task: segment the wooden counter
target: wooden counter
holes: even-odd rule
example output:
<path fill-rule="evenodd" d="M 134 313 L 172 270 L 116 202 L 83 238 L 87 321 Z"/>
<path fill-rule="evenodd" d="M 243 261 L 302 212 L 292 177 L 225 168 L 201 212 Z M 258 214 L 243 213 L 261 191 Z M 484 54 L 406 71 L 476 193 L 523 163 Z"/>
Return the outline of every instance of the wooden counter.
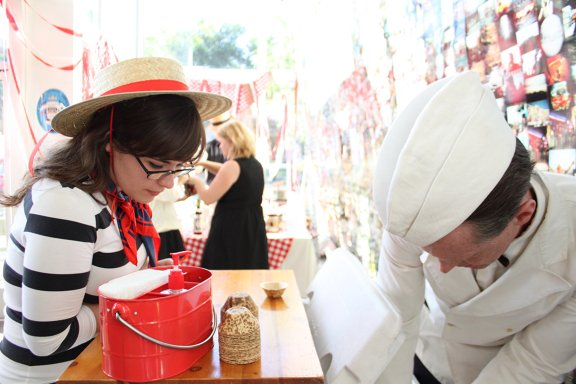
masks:
<path fill-rule="evenodd" d="M 317 356 L 298 287 L 292 270 L 231 270 L 229 271 L 213 271 L 212 286 L 214 305 L 218 314 L 227 297 L 234 291 L 244 291 L 249 293 L 258 307 L 261 336 L 261 359 L 257 362 L 245 365 L 233 365 L 222 362 L 219 358 L 218 349 L 218 335 L 214 335 L 214 348 L 189 369 L 177 376 L 154 382 L 158 383 L 173 383 L 177 382 L 194 383 L 280 383 L 291 384 L 324 383 L 323 373 Z M 58 383 L 117 383 L 117 381 L 104 374 L 101 367 L 102 358 L 100 338 L 96 338 L 69 367 L 60 378 Z M 280 280 L 288 282 L 289 286 L 281 299 L 272 300 L 267 298 L 259 285 L 261 281 Z"/>

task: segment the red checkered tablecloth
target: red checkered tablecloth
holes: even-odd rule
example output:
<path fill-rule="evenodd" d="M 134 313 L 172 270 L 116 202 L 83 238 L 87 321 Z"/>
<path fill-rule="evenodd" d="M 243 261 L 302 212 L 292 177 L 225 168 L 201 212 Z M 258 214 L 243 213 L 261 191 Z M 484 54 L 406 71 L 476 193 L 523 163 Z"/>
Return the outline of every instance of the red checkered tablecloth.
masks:
<path fill-rule="evenodd" d="M 293 238 L 289 237 L 285 238 L 268 238 L 268 253 L 270 269 L 279 269 L 283 263 L 292 246 Z M 184 240 L 185 250 L 192 251 L 191 255 L 180 260 L 180 264 L 184 266 L 200 266 L 204 247 L 207 239 L 202 235 L 191 233 L 189 233 L 184 236 Z"/>
<path fill-rule="evenodd" d="M 180 264 L 184 266 L 195 266 L 199 267 L 201 264 L 203 250 L 205 246 L 206 239 L 200 235 L 192 234 L 184 237 L 185 250 L 193 252 L 189 256 L 184 258 L 180 260 Z"/>

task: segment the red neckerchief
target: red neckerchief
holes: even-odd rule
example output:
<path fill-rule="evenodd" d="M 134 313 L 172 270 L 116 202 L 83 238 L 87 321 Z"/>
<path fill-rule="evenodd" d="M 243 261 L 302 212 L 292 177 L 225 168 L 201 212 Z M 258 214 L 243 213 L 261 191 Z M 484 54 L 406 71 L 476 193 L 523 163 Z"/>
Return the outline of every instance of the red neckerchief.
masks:
<path fill-rule="evenodd" d="M 135 201 L 122 192 L 118 190 L 114 184 L 110 184 L 105 193 L 112 199 L 111 209 L 113 214 L 117 220 L 121 238 L 126 256 L 132 264 L 137 265 L 137 244 L 136 237 L 140 236 L 148 254 L 151 266 L 156 266 L 157 256 L 160 244 L 160 238 L 151 220 L 152 213 L 149 206 Z"/>

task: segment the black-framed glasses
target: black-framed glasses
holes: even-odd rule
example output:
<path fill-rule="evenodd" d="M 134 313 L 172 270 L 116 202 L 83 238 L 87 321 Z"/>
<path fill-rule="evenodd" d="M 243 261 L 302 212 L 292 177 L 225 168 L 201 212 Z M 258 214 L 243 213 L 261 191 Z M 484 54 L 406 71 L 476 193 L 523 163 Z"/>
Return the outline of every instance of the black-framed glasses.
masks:
<path fill-rule="evenodd" d="M 192 167 L 180 168 L 173 170 L 167 170 L 151 171 L 147 169 L 138 156 L 134 156 L 141 167 L 146 174 L 148 179 L 157 180 L 161 179 L 171 174 L 174 177 L 179 177 L 184 176 L 188 174 L 195 169 Z"/>

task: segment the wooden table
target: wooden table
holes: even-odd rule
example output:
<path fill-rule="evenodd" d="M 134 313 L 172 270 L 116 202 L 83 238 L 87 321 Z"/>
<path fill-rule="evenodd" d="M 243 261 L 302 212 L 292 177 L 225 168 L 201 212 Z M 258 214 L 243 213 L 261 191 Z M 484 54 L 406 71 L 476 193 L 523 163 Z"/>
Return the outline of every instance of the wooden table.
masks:
<path fill-rule="evenodd" d="M 218 335 L 214 336 L 214 348 L 189 369 L 177 376 L 159 381 L 155 383 L 224 383 L 228 384 L 239 383 L 276 383 L 291 384 L 324 383 L 323 373 L 317 356 L 309 326 L 293 271 L 289 270 L 237 270 L 233 271 L 213 271 L 212 284 L 213 301 L 218 315 L 227 298 L 233 291 L 244 291 L 249 293 L 259 308 L 259 317 L 261 336 L 261 359 L 257 362 L 245 365 L 233 365 L 222 362 L 219 358 Z M 100 338 L 98 336 L 68 368 L 60 378 L 58 383 L 117 383 L 117 381 L 105 375 L 101 367 L 102 358 Z M 281 299 L 269 300 L 259 286 L 260 282 L 268 280 L 282 280 L 288 282 L 289 286 Z"/>
<path fill-rule="evenodd" d="M 270 269 L 291 269 L 294 271 L 296 280 L 302 297 L 305 297 L 308 286 L 312 281 L 318 269 L 318 259 L 311 234 L 306 228 L 294 228 L 275 233 L 267 233 L 268 240 Z M 193 252 L 188 258 L 180 260 L 182 265 L 193 266 L 200 266 L 202 255 L 208 234 L 207 232 L 200 234 L 195 234 L 191 231 L 186 231 L 183 236 L 186 250 Z M 281 253 L 283 254 L 281 264 L 279 265 L 271 259 Z M 286 240 L 290 240 L 287 244 L 287 249 L 279 249 L 286 246 Z"/>

